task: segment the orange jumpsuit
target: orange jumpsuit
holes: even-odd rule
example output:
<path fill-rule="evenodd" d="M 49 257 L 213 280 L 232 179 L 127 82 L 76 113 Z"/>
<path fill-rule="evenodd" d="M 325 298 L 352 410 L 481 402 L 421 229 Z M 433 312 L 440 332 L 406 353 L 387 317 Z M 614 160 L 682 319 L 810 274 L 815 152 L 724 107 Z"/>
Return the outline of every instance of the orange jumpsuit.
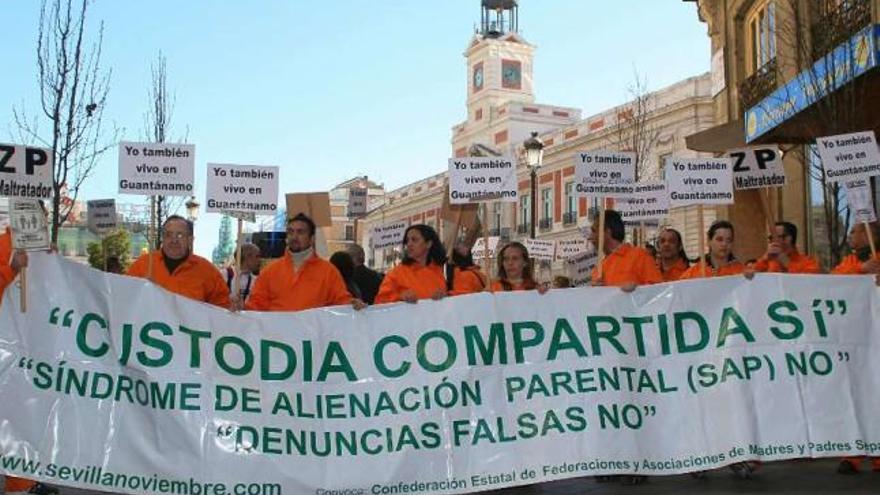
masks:
<path fill-rule="evenodd" d="M 833 274 L 863 274 L 862 267 L 863 262 L 859 260 L 856 254 L 850 254 L 841 260 L 841 262 L 830 272 Z M 874 258 L 880 261 L 880 253 Z"/>
<path fill-rule="evenodd" d="M 438 289 L 446 289 L 446 282 L 442 267 L 432 263 L 423 266 L 416 262 L 409 264 L 400 264 L 385 275 L 375 300 L 376 304 L 394 302 L 402 300 L 401 295 L 405 290 L 413 290 L 416 294 L 418 299 L 430 299 Z"/>
<path fill-rule="evenodd" d="M 483 291 L 486 287 L 486 282 L 485 277 L 477 266 L 472 266 L 464 269 L 456 267 L 453 278 L 453 288 L 450 295 L 461 295 L 475 293 Z"/>
<path fill-rule="evenodd" d="M 351 303 L 353 297 L 349 292 L 341 275 L 334 265 L 316 255 L 310 256 L 295 272 L 291 253 L 286 249 L 284 256 L 272 262 L 260 271 L 245 305 L 245 309 L 261 311 L 296 311 Z"/>
<path fill-rule="evenodd" d="M 662 277 L 664 282 L 670 282 L 679 280 L 683 274 L 688 270 L 688 266 L 682 258 L 677 258 L 675 263 L 669 268 L 665 270 L 662 269 L 662 265 L 659 267 L 661 272 Z"/>
<path fill-rule="evenodd" d="M 816 274 L 820 273 L 819 263 L 812 257 L 802 254 L 795 250 L 789 256 L 788 268 L 784 270 L 779 262 L 775 259 L 768 259 L 766 256 L 757 261 L 754 266 L 755 271 L 759 272 L 776 273 L 811 274 Z"/>
<path fill-rule="evenodd" d="M 531 289 L 525 287 L 525 282 L 521 282 L 517 284 L 511 284 L 511 291 L 517 291 L 532 290 L 536 287 L 532 287 Z M 500 292 L 505 290 L 503 287 L 501 280 L 497 280 L 492 283 L 492 292 Z"/>
<path fill-rule="evenodd" d="M 663 278 L 653 257 L 644 249 L 627 244 L 621 244 L 611 253 L 605 256 L 602 263 L 602 281 L 604 286 L 621 286 L 631 283 L 639 285 L 648 285 L 662 282 Z M 593 283 L 598 282 L 599 276 L 598 270 L 594 269 L 592 275 Z"/>
<path fill-rule="evenodd" d="M 705 272 L 707 278 L 726 276 L 742 274 L 746 268 L 744 264 L 738 261 L 734 261 L 716 271 L 710 266 L 706 265 Z M 690 267 L 680 278 L 680 280 L 703 278 L 702 263 L 698 262 L 690 266 Z"/>
<path fill-rule="evenodd" d="M 148 256 L 153 256 L 153 282 L 167 290 L 179 295 L 225 308 L 230 307 L 229 290 L 225 281 L 212 263 L 192 253 L 170 274 L 166 268 L 161 250 L 157 250 L 141 256 L 129 267 L 127 274 L 134 277 L 147 278 L 149 261 Z"/>

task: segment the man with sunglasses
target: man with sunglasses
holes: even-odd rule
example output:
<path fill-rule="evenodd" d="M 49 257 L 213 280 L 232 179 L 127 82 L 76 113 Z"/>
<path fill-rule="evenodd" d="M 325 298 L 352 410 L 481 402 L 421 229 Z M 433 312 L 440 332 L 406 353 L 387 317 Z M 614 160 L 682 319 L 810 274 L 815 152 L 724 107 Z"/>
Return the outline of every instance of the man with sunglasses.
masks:
<path fill-rule="evenodd" d="M 808 274 L 815 274 L 820 273 L 819 263 L 813 258 L 799 252 L 796 246 L 798 228 L 792 223 L 782 221 L 775 223 L 768 237 L 768 246 L 766 254 L 754 264 L 754 270 L 758 272 Z"/>
<path fill-rule="evenodd" d="M 161 249 L 142 255 L 129 267 L 127 274 L 135 277 L 148 278 L 149 258 L 153 257 L 152 278 L 153 282 L 169 291 L 179 295 L 225 308 L 230 308 L 229 289 L 217 269 L 207 260 L 192 253 L 193 223 L 179 215 L 171 215 L 163 224 Z"/>

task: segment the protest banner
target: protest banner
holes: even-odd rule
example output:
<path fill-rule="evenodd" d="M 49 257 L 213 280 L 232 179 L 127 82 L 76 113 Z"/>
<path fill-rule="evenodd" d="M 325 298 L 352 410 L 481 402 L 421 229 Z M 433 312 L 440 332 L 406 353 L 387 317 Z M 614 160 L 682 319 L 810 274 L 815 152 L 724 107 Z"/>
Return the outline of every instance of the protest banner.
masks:
<path fill-rule="evenodd" d="M 861 132 L 816 138 L 817 148 L 828 182 L 843 182 L 880 175 L 880 155 L 873 130 Z"/>
<path fill-rule="evenodd" d="M 496 236 L 491 236 L 487 238 L 483 237 L 477 238 L 471 252 L 473 259 L 485 260 L 489 260 L 491 261 L 496 259 L 497 250 L 500 238 Z M 486 247 L 488 244 L 488 252 Z"/>
<path fill-rule="evenodd" d="M 50 199 L 53 191 L 53 150 L 12 144 L 0 144 L 0 196 L 12 198 L 31 199 Z"/>
<path fill-rule="evenodd" d="M 705 232 L 703 204 L 733 204 L 734 198 L 732 172 L 732 160 L 728 158 L 685 159 L 674 157 L 667 161 L 665 175 L 670 207 L 676 207 L 692 205 L 698 205 L 698 210 L 700 258 L 706 253 L 705 244 Z M 705 261 L 700 261 L 704 278 L 706 273 Z"/>
<path fill-rule="evenodd" d="M 598 260 L 598 255 L 594 252 L 583 252 L 565 260 L 565 264 L 568 276 L 573 287 L 588 284 L 591 280 L 592 271 L 596 267 Z"/>
<path fill-rule="evenodd" d="M 619 212 L 623 220 L 628 223 L 637 222 L 658 221 L 663 219 L 669 215 L 669 201 L 665 181 L 649 181 L 632 184 L 633 190 L 630 196 L 615 201 L 615 210 Z"/>
<path fill-rule="evenodd" d="M 667 475 L 708 470 L 743 461 L 869 455 L 880 453 L 880 422 L 873 419 L 880 406 L 880 341 L 873 336 L 880 313 L 880 296 L 871 277 L 758 275 L 752 280 L 730 277 L 645 286 L 630 295 L 612 287 L 479 294 L 371 307 L 359 313 L 347 306 L 290 313 L 251 313 L 243 316 L 177 296 L 138 279 L 108 275 L 43 252 L 33 256 L 35 311 L 15 312 L 16 287 L 9 288 L 0 307 L 0 396 L 17 398 L 0 402 L 2 472 L 55 484 L 120 493 L 207 493 L 206 485 L 226 493 L 397 493 L 456 494 L 595 475 L 618 474 Z"/>
<path fill-rule="evenodd" d="M 118 190 L 119 194 L 178 196 L 190 196 L 193 192 L 195 153 L 195 145 L 189 144 L 126 142 L 119 143 L 119 175 Z"/>
<path fill-rule="evenodd" d="M 258 215 L 274 215 L 277 210 L 278 198 L 279 168 L 275 166 L 262 166 L 207 163 L 206 197 L 206 212 L 219 213 L 229 211 L 249 212 Z"/>
<path fill-rule="evenodd" d="M 529 257 L 536 260 L 549 261 L 553 261 L 555 254 L 556 242 L 552 240 L 529 239 L 524 239 L 524 244 L 529 253 Z"/>
<path fill-rule="evenodd" d="M 87 201 L 87 223 L 89 231 L 99 236 L 102 236 L 111 231 L 117 229 L 117 219 L 115 199 L 103 199 L 101 200 L 91 200 Z"/>
<path fill-rule="evenodd" d="M 876 221 L 876 214 L 873 203 L 870 183 L 864 179 L 858 179 L 860 180 L 848 181 L 845 188 L 848 205 L 853 215 L 854 222 L 859 223 L 870 223 Z"/>
<path fill-rule="evenodd" d="M 570 239 L 562 239 L 556 241 L 556 261 L 564 261 L 571 257 L 576 256 L 589 250 L 587 240 L 584 238 L 574 238 Z"/>
<path fill-rule="evenodd" d="M 786 180 L 781 153 L 777 145 L 768 145 L 728 150 L 725 155 L 733 161 L 733 171 L 734 187 L 738 190 L 779 187 L 785 186 Z"/>
<path fill-rule="evenodd" d="M 352 218 L 361 217 L 367 213 L 368 189 L 364 187 L 351 187 L 348 191 L 348 216 Z"/>
<path fill-rule="evenodd" d="M 449 200 L 451 204 L 461 204 L 477 202 L 489 202 L 494 201 L 517 202 L 516 162 L 513 158 L 505 156 L 498 157 L 476 157 L 450 158 L 448 162 L 449 168 Z"/>
<path fill-rule="evenodd" d="M 371 245 L 373 249 L 381 249 L 389 247 L 402 246 L 404 234 L 408 226 L 406 222 L 401 221 L 388 224 L 376 226 L 372 228 L 370 239 Z"/>
<path fill-rule="evenodd" d="M 50 249 L 51 243 L 46 212 L 37 199 L 29 199 L 11 198 L 9 202 L 9 220 L 12 237 L 12 246 L 14 250 L 35 251 L 45 251 Z M 19 273 L 19 278 L 21 285 L 20 303 L 22 312 L 27 312 L 27 288 L 28 274 L 27 267 L 22 267 Z"/>

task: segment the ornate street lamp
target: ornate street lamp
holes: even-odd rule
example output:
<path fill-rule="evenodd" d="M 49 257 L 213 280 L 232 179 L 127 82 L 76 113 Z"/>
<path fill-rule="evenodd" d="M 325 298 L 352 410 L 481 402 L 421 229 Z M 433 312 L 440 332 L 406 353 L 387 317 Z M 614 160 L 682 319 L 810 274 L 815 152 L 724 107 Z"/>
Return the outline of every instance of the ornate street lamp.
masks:
<path fill-rule="evenodd" d="M 194 223 L 197 219 L 199 214 L 200 203 L 196 200 L 195 196 L 191 196 L 189 200 L 185 204 L 186 211 L 188 220 Z"/>
<path fill-rule="evenodd" d="M 531 238 L 534 239 L 536 235 L 537 212 L 536 208 L 537 196 L 537 171 L 542 165 L 544 144 L 541 140 L 537 138 L 539 132 L 531 132 L 531 137 L 524 142 L 523 145 L 526 151 L 527 163 L 530 169 L 531 189 L 531 195 L 530 214 L 531 218 L 530 233 Z"/>

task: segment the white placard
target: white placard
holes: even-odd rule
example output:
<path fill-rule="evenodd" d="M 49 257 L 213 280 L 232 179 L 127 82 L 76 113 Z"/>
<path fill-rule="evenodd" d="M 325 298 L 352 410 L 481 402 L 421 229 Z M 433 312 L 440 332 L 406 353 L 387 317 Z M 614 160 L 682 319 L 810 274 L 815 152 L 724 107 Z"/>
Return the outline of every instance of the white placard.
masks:
<path fill-rule="evenodd" d="M 668 217 L 669 201 L 665 181 L 648 181 L 635 184 L 632 196 L 615 200 L 615 210 L 619 212 L 624 222 L 634 222 L 658 220 Z"/>
<path fill-rule="evenodd" d="M 562 261 L 585 252 L 588 252 L 588 241 L 584 238 L 575 238 L 571 239 L 556 240 L 556 261 Z"/>
<path fill-rule="evenodd" d="M 565 264 L 569 279 L 570 279 L 572 286 L 582 285 L 590 281 L 593 269 L 596 265 L 598 261 L 598 256 L 594 253 L 585 252 L 565 260 Z"/>
<path fill-rule="evenodd" d="M 863 179 L 846 182 L 846 191 L 848 204 L 853 215 L 854 222 L 859 223 L 872 222 L 876 221 L 876 214 L 873 203 L 870 184 L 868 180 Z"/>
<path fill-rule="evenodd" d="M 670 207 L 704 204 L 732 204 L 734 200 L 732 172 L 732 162 L 730 158 L 707 158 L 687 159 L 673 157 L 667 161 L 665 172 Z"/>
<path fill-rule="evenodd" d="M 349 189 L 348 214 L 350 217 L 361 216 L 367 213 L 368 192 L 367 188 L 353 187 Z"/>
<path fill-rule="evenodd" d="M 273 215 L 277 212 L 278 194 L 279 168 L 274 166 L 238 165 L 207 163 L 206 202 L 206 212 L 217 212 L 232 211 L 253 213 L 257 215 Z"/>
<path fill-rule="evenodd" d="M 402 245 L 405 232 L 408 226 L 406 222 L 400 221 L 372 228 L 370 237 L 372 248 L 379 249 L 390 247 L 398 247 Z"/>
<path fill-rule="evenodd" d="M 786 184 L 786 180 L 782 157 L 782 153 L 776 145 L 759 146 L 730 150 L 725 154 L 733 161 L 733 169 L 734 187 L 738 190 L 753 189 L 773 187 L 782 187 Z"/>
<path fill-rule="evenodd" d="M 516 161 L 507 155 L 500 157 L 474 157 L 449 159 L 449 196 L 450 204 L 463 204 L 467 203 L 499 201 L 506 202 L 517 202 L 517 196 Z"/>
<path fill-rule="evenodd" d="M 479 237 L 476 241 L 472 249 L 472 256 L 474 260 L 481 260 L 486 258 L 485 239 L 484 237 Z M 500 237 L 494 236 L 488 237 L 488 257 L 493 260 L 496 256 L 497 248 L 499 243 Z"/>
<path fill-rule="evenodd" d="M 9 205 L 10 227 L 12 231 L 13 249 L 31 251 L 42 251 L 50 249 L 50 240 L 46 215 L 37 200 L 29 199 L 11 199 Z"/>
<path fill-rule="evenodd" d="M 233 218 L 247 222 L 253 223 L 256 222 L 256 215 L 252 212 L 246 212 L 227 210 L 223 210 L 221 213 L 225 214 Z"/>
<path fill-rule="evenodd" d="M 726 87 L 726 83 L 724 59 L 724 49 L 722 48 L 713 53 L 711 59 L 711 93 L 713 97 L 722 91 Z"/>
<path fill-rule="evenodd" d="M 119 142 L 119 194 L 143 195 L 190 196 L 193 194 L 195 146 L 191 144 L 157 143 Z"/>
<path fill-rule="evenodd" d="M 0 196 L 13 198 L 32 199 L 48 199 L 52 196 L 53 184 L 53 155 L 52 150 L 11 144 L 0 144 Z"/>
<path fill-rule="evenodd" d="M 833 182 L 846 181 L 880 175 L 880 157 L 873 130 L 854 133 L 823 137 L 817 138 L 817 147 L 828 181 Z"/>
<path fill-rule="evenodd" d="M 600 151 L 580 151 L 574 154 L 575 180 L 575 194 L 582 197 L 589 196 L 612 197 L 616 194 L 624 194 L 613 188 L 595 187 L 599 185 L 608 185 L 634 182 L 635 172 L 635 153 L 628 152 Z"/>
<path fill-rule="evenodd" d="M 525 239 L 524 245 L 526 246 L 531 259 L 551 261 L 554 259 L 556 242 L 552 240 L 530 239 Z"/>
<path fill-rule="evenodd" d="M 117 228 L 117 219 L 115 199 L 104 199 L 100 200 L 87 200 L 88 229 L 92 232 L 100 236 Z"/>

